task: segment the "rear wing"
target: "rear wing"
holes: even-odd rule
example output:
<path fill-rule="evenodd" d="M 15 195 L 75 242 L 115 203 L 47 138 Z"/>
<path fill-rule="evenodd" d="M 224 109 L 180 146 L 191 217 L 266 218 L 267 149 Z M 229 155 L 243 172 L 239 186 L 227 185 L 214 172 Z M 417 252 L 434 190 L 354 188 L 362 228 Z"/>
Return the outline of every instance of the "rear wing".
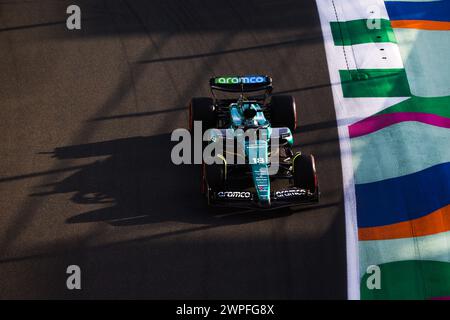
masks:
<path fill-rule="evenodd" d="M 246 76 L 221 76 L 215 77 L 210 79 L 210 85 L 211 89 L 230 92 L 248 92 L 264 90 L 272 90 L 272 81 L 271 77 L 263 75 L 248 75 Z"/>

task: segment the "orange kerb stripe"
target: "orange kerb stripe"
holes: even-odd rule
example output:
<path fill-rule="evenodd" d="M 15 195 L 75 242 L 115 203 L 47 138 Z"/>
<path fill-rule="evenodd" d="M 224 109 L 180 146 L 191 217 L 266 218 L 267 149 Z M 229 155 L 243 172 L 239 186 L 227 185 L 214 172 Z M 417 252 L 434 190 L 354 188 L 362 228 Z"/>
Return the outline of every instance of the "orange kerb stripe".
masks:
<path fill-rule="evenodd" d="M 450 205 L 437 210 L 423 217 L 390 225 L 374 227 L 359 228 L 358 232 L 359 234 L 359 240 L 377 240 L 394 239 L 423 236 L 440 233 L 441 232 L 450 231 Z"/>
<path fill-rule="evenodd" d="M 450 22 L 441 21 L 419 20 L 392 20 L 390 25 L 394 28 L 410 28 L 426 30 L 450 30 Z"/>

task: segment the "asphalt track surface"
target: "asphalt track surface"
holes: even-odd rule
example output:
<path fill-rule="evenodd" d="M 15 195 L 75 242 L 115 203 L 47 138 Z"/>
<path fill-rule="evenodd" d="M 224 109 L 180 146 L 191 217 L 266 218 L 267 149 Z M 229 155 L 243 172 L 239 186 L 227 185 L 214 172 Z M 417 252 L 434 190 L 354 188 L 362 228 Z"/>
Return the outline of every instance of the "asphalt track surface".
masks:
<path fill-rule="evenodd" d="M 0 298 L 161 298 L 346 299 L 345 233 L 341 168 L 335 116 L 317 8 L 313 0 L 204 1 L 196 0 L 137 1 L 75 1 L 82 9 L 82 31 L 68 31 L 65 27 L 66 7 L 74 1 L 0 1 L 0 258 Z M 292 94 L 296 97 L 300 126 L 295 135 L 296 144 L 305 152 L 315 154 L 322 194 L 320 203 L 312 206 L 268 213 L 237 211 L 208 212 L 199 192 L 199 168 L 195 166 L 174 166 L 170 160 L 170 134 L 175 128 L 187 127 L 188 113 L 186 107 L 189 97 L 208 95 L 208 80 L 212 75 L 261 73 L 273 76 L 276 93 Z M 82 272 L 82 291 L 66 290 L 66 267 L 71 264 L 80 265 Z"/>

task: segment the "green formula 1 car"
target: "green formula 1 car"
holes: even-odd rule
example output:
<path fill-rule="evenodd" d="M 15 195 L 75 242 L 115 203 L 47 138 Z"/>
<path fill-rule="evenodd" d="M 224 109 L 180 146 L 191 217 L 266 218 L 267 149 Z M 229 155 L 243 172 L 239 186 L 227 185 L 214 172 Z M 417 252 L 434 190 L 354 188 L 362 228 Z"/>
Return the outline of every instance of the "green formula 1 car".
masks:
<path fill-rule="evenodd" d="M 190 128 L 192 133 L 201 127 L 205 149 L 214 142 L 216 146 L 222 146 L 217 153 L 212 155 L 213 161 L 204 161 L 202 165 L 202 190 L 210 206 L 221 206 L 265 209 L 283 207 L 306 203 L 318 202 L 319 198 L 318 180 L 313 156 L 293 151 L 293 133 L 297 125 L 296 105 L 294 97 L 286 95 L 272 95 L 272 78 L 262 75 L 252 75 L 248 76 L 221 76 L 210 79 L 211 97 L 192 98 L 190 104 Z M 220 99 L 216 97 L 216 90 L 228 92 L 238 97 Z M 247 96 L 247 92 L 264 92 L 259 95 Z"/>

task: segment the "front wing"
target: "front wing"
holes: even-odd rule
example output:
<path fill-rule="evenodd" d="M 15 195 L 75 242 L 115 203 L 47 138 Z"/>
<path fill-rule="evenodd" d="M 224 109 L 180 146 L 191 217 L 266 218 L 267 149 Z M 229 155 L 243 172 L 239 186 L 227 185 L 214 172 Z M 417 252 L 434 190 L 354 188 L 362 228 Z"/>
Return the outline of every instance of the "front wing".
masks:
<path fill-rule="evenodd" d="M 258 200 L 257 192 L 247 191 L 232 191 L 234 190 L 210 191 L 209 199 L 210 198 L 209 204 L 212 206 L 225 207 L 267 210 L 306 204 L 317 203 L 320 195 L 319 190 L 313 193 L 308 190 L 296 188 L 289 188 L 271 192 L 270 197 L 270 205 L 261 205 Z"/>

